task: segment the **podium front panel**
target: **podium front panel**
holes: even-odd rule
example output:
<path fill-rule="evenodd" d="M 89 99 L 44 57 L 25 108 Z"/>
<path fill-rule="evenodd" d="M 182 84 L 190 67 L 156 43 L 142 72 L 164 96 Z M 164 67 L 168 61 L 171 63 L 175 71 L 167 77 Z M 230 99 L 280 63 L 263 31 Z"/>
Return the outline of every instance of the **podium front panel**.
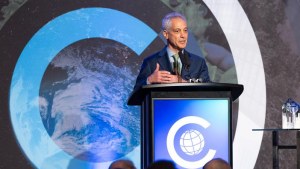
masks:
<path fill-rule="evenodd" d="M 152 142 L 153 151 L 152 156 L 152 161 L 163 160 L 171 160 L 175 162 L 178 168 L 202 168 L 205 163 L 214 158 L 221 158 L 231 163 L 232 158 L 231 119 L 231 106 L 230 93 L 226 92 L 174 92 L 153 92 L 151 97 L 152 113 Z"/>

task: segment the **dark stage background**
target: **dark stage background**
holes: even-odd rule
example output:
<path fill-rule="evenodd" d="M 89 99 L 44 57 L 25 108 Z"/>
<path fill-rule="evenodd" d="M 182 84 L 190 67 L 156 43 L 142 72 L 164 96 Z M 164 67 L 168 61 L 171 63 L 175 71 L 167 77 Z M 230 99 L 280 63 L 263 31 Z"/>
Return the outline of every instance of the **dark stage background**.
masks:
<path fill-rule="evenodd" d="M 113 160 L 126 157 L 133 160 L 136 166 L 140 166 L 140 119 L 139 108 L 127 106 L 126 101 L 131 91 L 142 60 L 147 56 L 163 48 L 164 42 L 160 34 L 160 19 L 167 13 L 173 11 L 182 12 L 187 18 L 189 26 L 189 51 L 198 54 L 202 53 L 208 63 L 210 76 L 216 82 L 244 84 L 245 91 L 233 105 L 234 157 L 233 165 L 235 169 L 261 169 L 272 168 L 271 132 L 252 132 L 253 128 L 281 128 L 281 105 L 289 98 L 300 101 L 299 81 L 300 25 L 298 21 L 300 16 L 300 0 L 294 0 L 238 0 L 213 1 L 209 0 L 159 0 L 155 1 L 145 0 L 140 1 L 126 0 L 121 1 L 101 0 L 1 0 L 0 5 L 0 142 L 1 147 L 0 162 L 0 169 L 14 168 L 18 169 L 37 168 L 47 169 L 106 168 Z M 296 169 L 296 150 L 280 150 L 280 168 L 289 169 Z M 296 133 L 292 131 L 280 133 L 280 144 L 296 144 Z"/>

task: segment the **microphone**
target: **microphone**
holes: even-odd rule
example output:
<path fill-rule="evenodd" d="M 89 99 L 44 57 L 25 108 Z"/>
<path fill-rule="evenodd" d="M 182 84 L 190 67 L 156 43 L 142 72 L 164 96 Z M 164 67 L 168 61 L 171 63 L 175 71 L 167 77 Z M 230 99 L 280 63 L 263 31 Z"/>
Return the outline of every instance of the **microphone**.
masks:
<path fill-rule="evenodd" d="M 183 67 L 186 71 L 188 71 L 190 66 L 190 62 L 188 53 L 187 52 L 186 53 L 183 49 L 179 51 L 178 54 L 182 63 Z"/>
<path fill-rule="evenodd" d="M 195 79 L 197 78 L 187 78 L 188 80 L 188 82 L 193 83 L 213 83 L 209 80 L 205 80 L 201 78 Z"/>
<path fill-rule="evenodd" d="M 193 78 L 188 80 L 190 81 L 188 82 L 193 83 L 204 83 L 203 79 L 201 78 L 197 79 Z"/>

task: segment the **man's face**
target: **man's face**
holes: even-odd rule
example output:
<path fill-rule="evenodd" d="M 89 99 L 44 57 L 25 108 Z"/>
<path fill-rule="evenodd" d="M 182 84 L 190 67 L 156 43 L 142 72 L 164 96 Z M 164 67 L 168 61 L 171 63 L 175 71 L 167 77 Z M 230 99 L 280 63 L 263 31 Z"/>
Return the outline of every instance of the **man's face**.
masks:
<path fill-rule="evenodd" d="M 169 48 L 175 52 L 179 52 L 181 49 L 185 48 L 187 44 L 188 32 L 187 23 L 183 20 L 180 18 L 173 18 L 172 20 L 171 18 L 171 23 L 169 28 L 166 29 L 168 30 L 164 30 L 163 34 L 166 39 L 167 39 Z"/>

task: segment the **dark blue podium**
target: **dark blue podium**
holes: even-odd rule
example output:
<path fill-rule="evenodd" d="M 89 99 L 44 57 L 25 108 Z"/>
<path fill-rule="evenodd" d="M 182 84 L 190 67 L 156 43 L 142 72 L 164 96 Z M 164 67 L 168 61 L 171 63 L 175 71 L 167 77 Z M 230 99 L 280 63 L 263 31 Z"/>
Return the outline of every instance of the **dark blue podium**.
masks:
<path fill-rule="evenodd" d="M 141 167 L 143 169 L 153 162 L 159 160 L 170 160 L 175 162 L 179 168 L 201 168 L 205 163 L 214 158 L 222 158 L 232 165 L 232 123 L 231 119 L 232 113 L 232 102 L 238 98 L 243 90 L 243 86 L 236 84 L 212 83 L 174 83 L 170 84 L 163 84 L 147 85 L 138 90 L 133 92 L 128 101 L 128 105 L 141 105 Z"/>

